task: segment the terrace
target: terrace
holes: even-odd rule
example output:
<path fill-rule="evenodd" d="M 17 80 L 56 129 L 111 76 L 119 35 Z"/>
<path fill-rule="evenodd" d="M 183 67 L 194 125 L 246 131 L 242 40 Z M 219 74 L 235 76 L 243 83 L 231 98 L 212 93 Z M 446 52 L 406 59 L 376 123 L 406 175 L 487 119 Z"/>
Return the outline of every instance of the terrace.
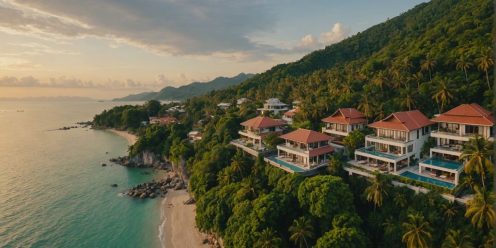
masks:
<path fill-rule="evenodd" d="M 287 157 L 281 157 L 277 156 L 273 155 L 275 156 L 271 156 L 264 158 L 265 161 L 272 165 L 282 169 L 290 173 L 297 173 L 307 175 L 311 175 L 316 173 L 318 169 L 328 165 L 326 164 L 328 163 L 323 163 L 317 166 L 310 168 L 304 166 L 306 165 L 293 161 L 291 158 Z"/>

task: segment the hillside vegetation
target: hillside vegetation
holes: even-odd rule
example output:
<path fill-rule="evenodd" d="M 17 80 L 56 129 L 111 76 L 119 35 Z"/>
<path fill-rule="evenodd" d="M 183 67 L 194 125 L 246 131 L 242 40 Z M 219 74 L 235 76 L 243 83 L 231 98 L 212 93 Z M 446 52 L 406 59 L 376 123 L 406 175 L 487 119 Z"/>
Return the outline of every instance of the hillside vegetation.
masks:
<path fill-rule="evenodd" d="M 496 226 L 495 212 L 492 207 L 496 199 L 494 194 L 482 188 L 477 173 L 468 175 L 461 185 L 477 195 L 467 207 L 448 202 L 435 189 L 427 194 L 417 193 L 403 187 L 393 187 L 389 176 L 378 176 L 373 180 L 350 176 L 342 171 L 343 159 L 338 156 L 331 157 L 328 170 L 314 177 L 304 177 L 286 172 L 238 152 L 228 142 L 238 137 L 239 123 L 256 115 L 256 105 L 271 97 L 277 97 L 286 102 L 302 100 L 302 111 L 297 114 L 295 125 L 317 129 L 321 118 L 341 107 L 357 107 L 372 121 L 398 110 L 418 109 L 429 116 L 462 103 L 476 102 L 489 109 L 494 107 L 492 88 L 493 75 L 491 49 L 494 39 L 492 27 L 494 16 L 492 2 L 488 0 L 434 0 L 421 4 L 409 11 L 336 44 L 312 53 L 293 63 L 279 65 L 234 87 L 209 93 L 186 101 L 186 113 L 180 116 L 181 125 L 166 127 L 152 126 L 138 129 L 139 142 L 130 149 L 133 154 L 151 148 L 175 163 L 185 162 L 189 176 L 189 190 L 196 200 L 196 225 L 202 231 L 223 239 L 225 247 L 400 247 L 495 247 L 496 233 L 490 230 Z M 96 118 L 102 126 L 119 124 L 123 129 L 131 118 L 126 114 L 110 110 Z M 231 101 L 241 97 L 252 99 L 251 103 L 223 111 L 215 105 L 220 102 Z M 193 128 L 202 130 L 202 140 L 192 144 L 185 140 L 185 133 Z M 135 107 L 144 111 L 145 107 Z"/>

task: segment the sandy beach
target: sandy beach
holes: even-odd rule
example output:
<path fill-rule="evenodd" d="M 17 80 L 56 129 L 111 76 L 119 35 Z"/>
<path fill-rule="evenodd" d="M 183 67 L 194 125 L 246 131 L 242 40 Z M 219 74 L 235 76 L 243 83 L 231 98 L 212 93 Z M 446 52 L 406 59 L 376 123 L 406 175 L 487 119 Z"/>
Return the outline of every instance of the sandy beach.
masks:
<path fill-rule="evenodd" d="M 167 193 L 166 197 L 162 202 L 162 216 L 165 216 L 165 223 L 161 227 L 162 238 L 166 248 L 180 247 L 197 248 L 210 247 L 206 244 L 202 244 L 202 242 L 206 236 L 206 235 L 200 233 L 195 226 L 195 204 L 185 205 L 182 203 L 190 198 L 186 190 L 180 190 L 176 191 L 172 190 Z"/>
<path fill-rule="evenodd" d="M 133 145 L 137 140 L 137 136 L 126 131 L 122 131 L 114 129 L 107 129 L 107 130 L 120 136 L 124 138 L 128 141 L 129 145 Z"/>

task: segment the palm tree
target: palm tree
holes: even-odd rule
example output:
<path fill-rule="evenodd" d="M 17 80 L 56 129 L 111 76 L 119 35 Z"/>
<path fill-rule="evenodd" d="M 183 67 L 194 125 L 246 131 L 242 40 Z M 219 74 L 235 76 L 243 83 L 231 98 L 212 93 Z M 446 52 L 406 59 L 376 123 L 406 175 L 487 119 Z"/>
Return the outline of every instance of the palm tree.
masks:
<path fill-rule="evenodd" d="M 412 75 L 412 80 L 416 82 L 417 84 L 417 89 L 420 89 L 420 86 L 423 80 L 424 74 L 423 76 L 422 72 L 418 72 Z"/>
<path fill-rule="evenodd" d="M 436 65 L 436 61 L 430 58 L 426 58 L 421 64 L 421 71 L 428 71 L 429 73 L 429 78 L 431 82 L 432 80 L 432 71 Z"/>
<path fill-rule="evenodd" d="M 404 106 L 409 110 L 411 110 L 415 105 L 415 93 L 412 88 L 411 89 L 408 85 L 407 87 L 401 90 L 400 93 L 402 96 L 401 98 L 402 100 L 401 104 Z"/>
<path fill-rule="evenodd" d="M 313 227 L 310 221 L 304 217 L 300 217 L 299 219 L 295 220 L 294 221 L 292 225 L 290 226 L 289 231 L 291 235 L 290 240 L 299 245 L 300 248 L 307 247 L 305 248 L 309 247 L 308 242 L 307 240 L 313 238 Z"/>
<path fill-rule="evenodd" d="M 460 157 L 461 160 L 466 160 L 465 167 L 465 172 L 468 174 L 474 172 L 481 176 L 482 184 L 483 188 L 485 188 L 485 184 L 486 172 L 493 173 L 493 164 L 490 159 L 493 151 L 492 143 L 480 136 L 477 135 L 464 144 L 461 156 Z"/>
<path fill-rule="evenodd" d="M 382 91 L 387 80 L 387 78 L 384 72 L 385 71 L 379 71 L 375 76 L 372 81 L 372 83 L 380 88 L 381 90 Z"/>
<path fill-rule="evenodd" d="M 232 170 L 240 176 L 240 178 L 243 178 L 243 171 L 245 170 L 246 164 L 245 158 L 244 158 L 242 153 L 241 152 L 237 152 L 233 158 L 231 165 Z"/>
<path fill-rule="evenodd" d="M 467 202 L 467 209 L 464 217 L 470 218 L 472 225 L 480 229 L 485 227 L 490 228 L 494 228 L 496 225 L 496 212 L 493 206 L 496 200 L 496 196 L 494 192 L 488 191 L 484 188 L 480 189 L 477 186 L 475 189 L 475 197 Z"/>
<path fill-rule="evenodd" d="M 406 244 L 407 248 L 424 248 L 428 247 L 428 243 L 430 242 L 431 236 L 431 232 L 430 234 L 431 229 L 429 224 L 419 212 L 415 214 L 409 214 L 407 222 L 402 225 L 405 230 L 402 240 Z"/>
<path fill-rule="evenodd" d="M 366 188 L 364 193 L 365 193 L 367 200 L 374 203 L 374 208 L 382 206 L 383 200 L 384 198 L 388 196 L 388 193 L 391 186 L 391 179 L 386 176 L 380 173 L 376 173 L 371 185 Z"/>
<path fill-rule="evenodd" d="M 255 243 L 254 242 L 254 247 L 261 248 L 268 248 L 279 247 L 281 244 L 281 240 L 278 236 L 272 229 L 268 228 L 263 230 L 262 231 L 262 232 L 256 234 L 257 239 Z"/>
<path fill-rule="evenodd" d="M 362 100 L 357 107 L 358 107 L 359 110 L 363 112 L 363 113 L 367 118 L 371 118 L 373 114 L 373 110 L 372 105 L 369 98 L 370 98 L 368 92 L 364 92 L 362 99 Z"/>
<path fill-rule="evenodd" d="M 442 207 L 444 218 L 445 216 L 448 221 L 451 221 L 454 216 L 456 216 L 457 212 L 457 207 L 455 203 L 453 202 L 449 202 L 451 203 L 446 203 L 441 206 L 441 209 Z"/>
<path fill-rule="evenodd" d="M 450 229 L 447 236 L 443 242 L 442 247 L 443 248 L 474 248 L 473 244 L 470 239 L 470 237 L 471 236 L 462 234 L 459 230 L 457 231 Z"/>
<path fill-rule="evenodd" d="M 467 83 L 468 81 L 467 70 L 473 65 L 472 63 L 467 60 L 468 59 L 463 56 L 461 56 L 456 62 L 456 69 L 458 70 L 462 70 L 464 72 Z"/>
<path fill-rule="evenodd" d="M 445 106 L 450 103 L 450 102 L 453 98 L 452 90 L 450 86 L 451 86 L 449 81 L 445 78 L 441 80 L 439 80 L 436 91 L 432 97 L 436 102 L 439 106 L 440 105 L 439 111 L 442 112 Z"/>
<path fill-rule="evenodd" d="M 402 208 L 407 206 L 408 202 L 406 197 L 404 193 L 399 192 L 397 193 L 396 193 L 393 199 L 393 201 L 395 204 L 397 206 Z"/>
<path fill-rule="evenodd" d="M 491 88 L 488 76 L 488 71 L 492 66 L 494 64 L 494 60 L 493 60 L 491 55 L 487 53 L 477 59 L 478 66 L 477 64 L 478 69 L 485 72 L 486 80 L 489 90 Z"/>

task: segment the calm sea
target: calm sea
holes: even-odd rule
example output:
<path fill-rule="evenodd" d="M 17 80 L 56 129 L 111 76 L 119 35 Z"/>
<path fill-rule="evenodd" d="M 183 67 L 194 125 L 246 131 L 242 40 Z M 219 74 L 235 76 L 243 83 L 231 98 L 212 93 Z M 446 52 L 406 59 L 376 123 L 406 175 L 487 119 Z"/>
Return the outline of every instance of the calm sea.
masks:
<path fill-rule="evenodd" d="M 136 200 L 123 197 L 119 194 L 130 186 L 152 179 L 154 175 L 143 173 L 143 170 L 130 169 L 118 166 L 101 167 L 101 163 L 108 162 L 109 158 L 126 154 L 128 144 L 125 139 L 108 132 L 81 128 L 64 131 L 49 131 L 58 128 L 72 125 L 76 122 L 90 120 L 97 113 L 123 103 L 99 102 L 0 102 L 0 247 L 159 247 L 158 228 L 160 224 L 160 200 Z M 117 188 L 109 187 L 113 183 L 118 184 Z"/>

